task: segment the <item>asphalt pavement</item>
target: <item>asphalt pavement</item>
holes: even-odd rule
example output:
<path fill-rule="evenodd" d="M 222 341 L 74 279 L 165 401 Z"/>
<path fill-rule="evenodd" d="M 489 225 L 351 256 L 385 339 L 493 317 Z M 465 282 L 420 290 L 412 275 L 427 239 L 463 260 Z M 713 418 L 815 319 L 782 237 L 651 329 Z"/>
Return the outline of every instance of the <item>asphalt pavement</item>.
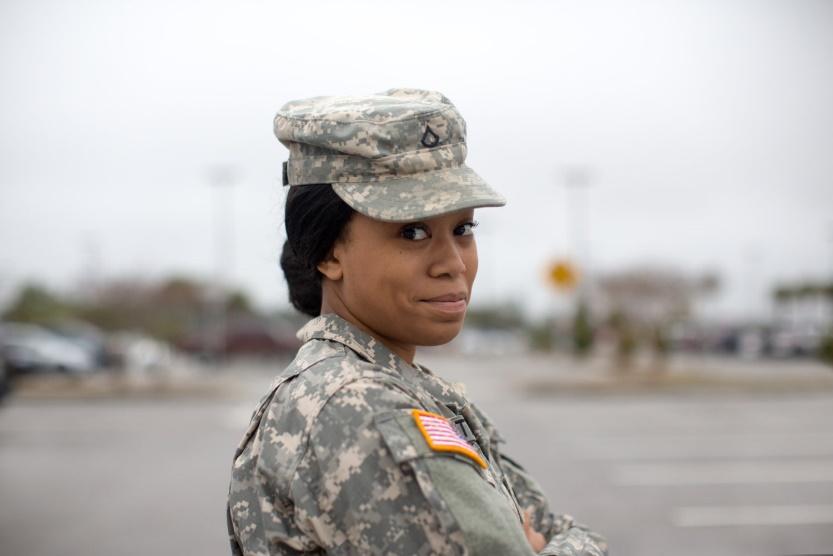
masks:
<path fill-rule="evenodd" d="M 607 535 L 614 555 L 687 555 L 833 554 L 833 389 L 641 389 L 579 391 L 548 389 L 530 391 L 530 384 L 583 382 L 567 364 L 543 358 L 493 357 L 478 360 L 428 352 L 421 361 L 450 379 L 465 383 L 470 397 L 490 415 L 508 441 L 504 450 L 525 465 L 542 484 L 555 511 L 569 513 Z M 254 404 L 280 366 L 250 365 L 246 368 L 212 372 L 213 386 L 190 396 L 181 388 L 162 396 L 152 388 L 140 396 L 126 395 L 124 389 L 112 394 L 60 399 L 37 390 L 14 393 L 0 409 L 0 553 L 20 555 L 65 555 L 228 554 L 224 508 L 231 458 Z M 802 368 L 795 375 L 827 372 L 820 368 Z"/>

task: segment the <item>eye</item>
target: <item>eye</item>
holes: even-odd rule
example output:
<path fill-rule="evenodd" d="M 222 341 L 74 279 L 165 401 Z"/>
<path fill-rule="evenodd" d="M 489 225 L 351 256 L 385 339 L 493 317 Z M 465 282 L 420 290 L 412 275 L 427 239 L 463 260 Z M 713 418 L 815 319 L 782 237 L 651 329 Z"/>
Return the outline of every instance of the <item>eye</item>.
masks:
<path fill-rule="evenodd" d="M 400 235 L 407 240 L 418 241 L 426 239 L 430 237 L 427 228 L 422 224 L 411 224 L 401 228 Z"/>
<path fill-rule="evenodd" d="M 474 234 L 474 228 L 478 226 L 478 222 L 474 221 L 470 221 L 460 225 L 455 230 L 455 235 L 466 236 L 470 236 Z"/>

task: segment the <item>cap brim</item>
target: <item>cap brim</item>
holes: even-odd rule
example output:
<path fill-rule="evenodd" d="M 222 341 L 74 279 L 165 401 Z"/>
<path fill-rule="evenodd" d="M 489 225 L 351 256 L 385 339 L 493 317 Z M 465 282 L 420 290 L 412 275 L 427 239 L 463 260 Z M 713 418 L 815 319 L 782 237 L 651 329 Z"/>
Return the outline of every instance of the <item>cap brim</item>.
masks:
<path fill-rule="evenodd" d="M 355 183 L 333 183 L 332 187 L 338 196 L 357 212 L 374 219 L 393 222 L 402 222 L 428 218 L 463 209 L 504 205 L 506 201 L 504 197 L 491 188 L 482 178 L 464 164 L 458 167 L 392 177 L 373 182 Z"/>

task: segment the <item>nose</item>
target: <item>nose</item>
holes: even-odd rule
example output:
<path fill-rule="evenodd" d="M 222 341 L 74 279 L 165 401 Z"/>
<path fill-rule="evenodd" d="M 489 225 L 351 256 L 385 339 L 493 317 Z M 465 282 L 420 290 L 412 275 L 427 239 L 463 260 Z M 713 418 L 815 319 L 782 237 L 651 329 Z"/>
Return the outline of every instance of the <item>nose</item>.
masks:
<path fill-rule="evenodd" d="M 463 248 L 455 240 L 455 236 L 451 235 L 445 236 L 440 237 L 434 236 L 432 243 L 432 263 L 429 269 L 429 274 L 433 277 L 440 277 L 445 276 L 454 277 L 466 272 L 467 268 L 461 252 Z"/>

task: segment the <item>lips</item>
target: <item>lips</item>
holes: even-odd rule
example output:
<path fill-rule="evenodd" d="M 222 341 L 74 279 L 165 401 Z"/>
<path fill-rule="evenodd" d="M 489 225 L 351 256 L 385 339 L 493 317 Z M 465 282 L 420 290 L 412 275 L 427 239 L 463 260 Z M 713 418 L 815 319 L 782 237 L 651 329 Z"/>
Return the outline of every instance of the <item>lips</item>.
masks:
<path fill-rule="evenodd" d="M 465 292 L 453 292 L 427 299 L 421 300 L 424 305 L 437 314 L 442 315 L 444 319 L 448 317 L 458 320 L 464 315 L 467 307 L 467 296 Z"/>
<path fill-rule="evenodd" d="M 422 301 L 435 302 L 452 302 L 464 300 L 466 299 L 466 294 L 463 292 L 459 292 L 455 293 L 451 293 L 439 296 L 433 298 L 425 299 Z"/>

